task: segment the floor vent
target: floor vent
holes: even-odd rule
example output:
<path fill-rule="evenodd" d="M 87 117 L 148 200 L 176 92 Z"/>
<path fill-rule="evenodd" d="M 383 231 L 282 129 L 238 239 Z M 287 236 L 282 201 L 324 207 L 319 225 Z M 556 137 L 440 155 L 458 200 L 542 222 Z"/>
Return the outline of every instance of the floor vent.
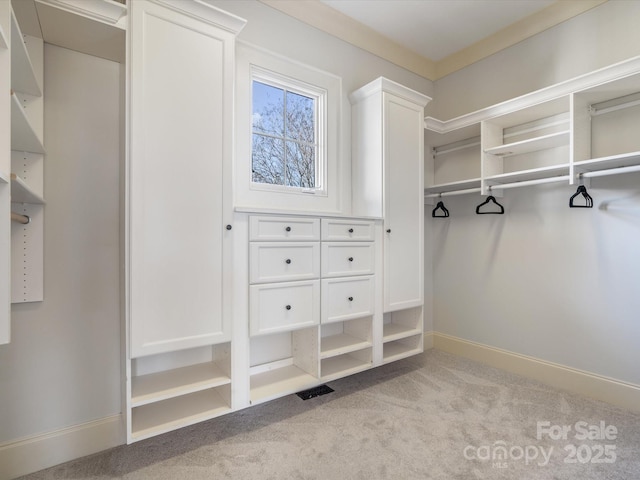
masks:
<path fill-rule="evenodd" d="M 334 392 L 334 390 L 326 385 L 321 385 L 295 394 L 303 400 L 307 400 L 312 398 Z"/>

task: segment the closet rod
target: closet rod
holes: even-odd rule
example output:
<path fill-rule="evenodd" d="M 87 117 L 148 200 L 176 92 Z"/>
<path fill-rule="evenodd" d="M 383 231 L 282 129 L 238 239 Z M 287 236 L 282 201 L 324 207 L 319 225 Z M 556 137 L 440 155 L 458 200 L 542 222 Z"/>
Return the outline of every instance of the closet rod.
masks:
<path fill-rule="evenodd" d="M 578 178 L 588 178 L 595 177 L 612 175 L 624 173 L 639 172 L 640 170 L 640 165 L 632 165 L 634 166 L 621 167 L 604 170 L 595 171 L 579 173 L 575 176 Z"/>
<path fill-rule="evenodd" d="M 470 188 L 472 189 L 457 190 L 438 193 L 433 193 L 425 195 L 425 198 L 435 198 L 447 196 L 462 195 L 467 194 L 478 193 L 482 190 L 479 188 Z"/>
<path fill-rule="evenodd" d="M 11 220 L 15 222 L 20 223 L 25 225 L 30 223 L 30 217 L 26 215 L 16 214 L 18 213 L 11 212 Z"/>
<path fill-rule="evenodd" d="M 509 183 L 492 185 L 488 186 L 488 190 L 499 190 L 520 187 L 542 184 L 559 182 L 566 181 L 570 179 L 569 175 L 555 177 L 545 178 L 524 181 Z"/>
<path fill-rule="evenodd" d="M 590 105 L 589 112 L 591 116 L 596 116 L 619 110 L 640 105 L 640 92 L 635 93 Z"/>

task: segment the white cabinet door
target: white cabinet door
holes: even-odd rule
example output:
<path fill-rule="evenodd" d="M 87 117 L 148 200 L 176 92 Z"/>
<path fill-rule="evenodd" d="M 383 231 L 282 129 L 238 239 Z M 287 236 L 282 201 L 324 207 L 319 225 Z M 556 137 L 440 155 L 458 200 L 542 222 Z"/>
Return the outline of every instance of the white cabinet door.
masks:
<path fill-rule="evenodd" d="M 423 106 L 385 92 L 383 96 L 384 108 L 384 230 L 384 312 L 393 311 L 422 305 L 424 297 L 423 280 L 423 255 L 424 249 L 423 236 L 424 206 L 423 177 Z"/>
<path fill-rule="evenodd" d="M 228 250 L 233 232 L 225 229 L 231 210 L 223 186 L 231 184 L 230 171 L 223 161 L 231 158 L 233 55 L 233 34 L 215 26 L 215 19 L 199 20 L 196 12 L 181 11 L 188 8 L 208 9 L 195 2 L 167 1 L 167 7 L 144 0 L 130 2 L 129 46 L 130 76 L 128 156 L 128 306 L 131 358 L 230 340 L 230 305 L 222 301 L 229 298 L 226 259 L 232 257 Z"/>

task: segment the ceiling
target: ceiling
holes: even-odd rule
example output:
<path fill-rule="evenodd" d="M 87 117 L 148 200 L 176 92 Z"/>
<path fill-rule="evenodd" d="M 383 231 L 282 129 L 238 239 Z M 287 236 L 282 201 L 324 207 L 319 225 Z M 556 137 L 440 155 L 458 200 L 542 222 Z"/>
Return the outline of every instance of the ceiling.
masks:
<path fill-rule="evenodd" d="M 326 5 L 337 10 L 407 48 L 431 60 L 438 61 L 471 45 L 552 4 L 556 0 L 376 0 L 372 1 L 354 0 L 320 0 Z"/>
<path fill-rule="evenodd" d="M 608 0 L 296 0 L 259 0 L 270 6 L 398 65 L 431 80 L 436 80 L 582 13 L 603 3 Z"/>

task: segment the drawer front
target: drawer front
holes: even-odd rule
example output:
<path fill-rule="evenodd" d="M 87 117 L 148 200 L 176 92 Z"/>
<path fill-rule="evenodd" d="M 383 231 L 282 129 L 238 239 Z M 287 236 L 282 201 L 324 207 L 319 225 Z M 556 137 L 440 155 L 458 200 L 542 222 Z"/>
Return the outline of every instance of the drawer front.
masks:
<path fill-rule="evenodd" d="M 373 243 L 322 243 L 322 277 L 349 276 L 370 274 L 374 274 L 374 254 L 375 252 Z"/>
<path fill-rule="evenodd" d="M 374 276 L 364 276 L 347 279 L 331 279 L 323 280 L 322 285 L 322 323 L 330 323 L 374 314 Z"/>
<path fill-rule="evenodd" d="M 259 216 L 250 216 L 250 241 L 319 241 L 320 237 L 320 222 L 318 218 L 277 217 Z"/>
<path fill-rule="evenodd" d="M 321 229 L 323 241 L 374 241 L 374 225 L 373 221 L 333 219 L 322 219 Z"/>
<path fill-rule="evenodd" d="M 250 283 L 276 282 L 296 280 L 306 280 L 318 278 L 320 273 L 320 248 L 318 242 L 285 243 L 268 242 L 264 243 L 250 243 Z"/>
<path fill-rule="evenodd" d="M 250 335 L 258 335 L 287 331 L 319 324 L 320 296 L 320 280 L 256 285 L 250 286 Z"/>

